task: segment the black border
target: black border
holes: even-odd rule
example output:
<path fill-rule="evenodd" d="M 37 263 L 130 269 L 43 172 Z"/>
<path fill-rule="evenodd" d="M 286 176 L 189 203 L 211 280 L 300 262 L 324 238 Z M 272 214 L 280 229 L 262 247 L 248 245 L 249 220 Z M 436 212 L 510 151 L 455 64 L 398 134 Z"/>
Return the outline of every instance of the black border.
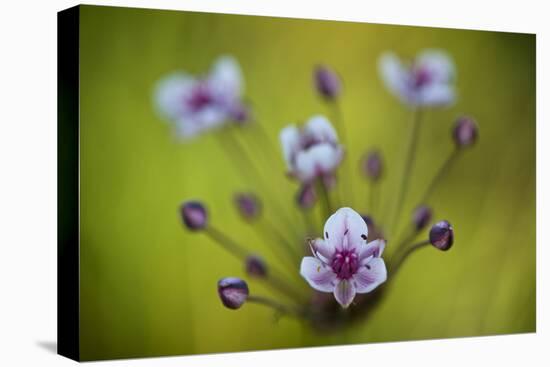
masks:
<path fill-rule="evenodd" d="M 57 215 L 58 219 L 58 257 L 57 280 L 57 354 L 79 361 L 80 357 L 79 336 L 79 29 L 80 7 L 76 6 L 59 12 L 57 16 L 58 22 L 58 32 L 57 36 L 58 46 L 57 56 L 58 76 L 58 146 L 57 157 L 58 169 L 57 173 L 58 183 Z"/>

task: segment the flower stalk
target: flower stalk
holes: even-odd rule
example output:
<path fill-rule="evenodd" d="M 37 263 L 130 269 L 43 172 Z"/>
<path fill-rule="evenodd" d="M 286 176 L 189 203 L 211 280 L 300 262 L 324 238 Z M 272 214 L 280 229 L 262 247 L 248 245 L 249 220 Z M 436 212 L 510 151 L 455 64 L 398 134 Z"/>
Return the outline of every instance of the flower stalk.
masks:
<path fill-rule="evenodd" d="M 304 317 L 304 312 L 297 308 L 289 306 L 264 296 L 248 295 L 247 302 L 255 303 L 261 305 L 268 307 L 276 311 L 276 314 L 280 315 L 293 316 L 299 318 Z"/>
<path fill-rule="evenodd" d="M 415 163 L 416 151 L 421 123 L 422 111 L 420 108 L 416 108 L 413 113 L 413 118 L 410 131 L 404 158 L 405 161 L 401 178 L 401 182 L 398 193 L 389 227 L 390 231 L 393 231 L 395 226 L 399 224 L 397 222 L 408 192 L 411 170 Z"/>

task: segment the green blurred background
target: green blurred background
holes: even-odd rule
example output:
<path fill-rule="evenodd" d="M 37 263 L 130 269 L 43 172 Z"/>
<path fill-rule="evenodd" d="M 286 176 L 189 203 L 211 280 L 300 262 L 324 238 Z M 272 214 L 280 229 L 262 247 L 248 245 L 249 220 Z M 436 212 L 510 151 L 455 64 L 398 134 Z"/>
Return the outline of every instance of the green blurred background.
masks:
<path fill-rule="evenodd" d="M 535 35 L 259 17 L 81 6 L 81 250 L 80 327 L 81 355 L 84 360 L 177 354 L 206 353 L 324 345 L 531 332 L 535 330 Z M 316 113 L 331 113 L 311 88 L 312 68 L 320 62 L 333 66 L 345 80 L 341 104 L 348 133 L 348 158 L 355 163 L 367 148 L 380 147 L 389 166 L 381 191 L 379 214 L 383 214 L 394 200 L 411 112 L 384 88 L 377 72 L 377 60 L 382 51 L 393 50 L 402 56 L 412 57 L 423 48 L 444 48 L 454 59 L 458 72 L 458 102 L 450 108 L 427 111 L 421 133 L 416 167 L 402 223 L 408 222 L 410 209 L 452 147 L 449 133 L 454 119 L 463 113 L 476 117 L 481 135 L 477 145 L 463 154 L 432 198 L 436 218 L 450 219 L 455 229 L 456 244 L 447 254 L 428 248 L 414 255 L 394 280 L 394 288 L 371 319 L 339 332 L 321 335 L 289 317 L 276 321 L 270 309 L 250 304 L 235 312 L 220 306 L 215 282 L 224 275 L 244 276 L 243 266 L 202 234 L 192 234 L 182 228 L 177 210 L 181 200 L 201 198 L 209 205 L 212 223 L 277 265 L 264 240 L 236 214 L 232 201 L 234 191 L 258 189 L 230 161 L 218 144 L 224 133 L 205 135 L 185 145 L 176 141 L 168 125 L 159 119 L 152 106 L 152 90 L 158 78 L 179 68 L 194 73 L 206 72 L 218 55 L 231 54 L 239 60 L 246 80 L 246 94 L 260 123 L 275 147 L 279 130 L 287 123 L 301 121 Z M 296 224 L 303 220 L 291 201 L 298 185 L 285 178 L 282 157 L 271 150 L 269 165 L 254 149 L 255 129 L 242 129 L 238 136 L 275 190 L 258 193 L 283 204 Z M 348 204 L 361 211 L 367 210 L 368 183 L 355 171 L 351 179 L 356 199 Z M 297 271 L 285 275 L 304 292 L 310 291 L 301 278 Z M 257 281 L 248 282 L 254 294 L 273 294 Z M 266 203 L 265 214 L 281 225 L 279 214 Z"/>

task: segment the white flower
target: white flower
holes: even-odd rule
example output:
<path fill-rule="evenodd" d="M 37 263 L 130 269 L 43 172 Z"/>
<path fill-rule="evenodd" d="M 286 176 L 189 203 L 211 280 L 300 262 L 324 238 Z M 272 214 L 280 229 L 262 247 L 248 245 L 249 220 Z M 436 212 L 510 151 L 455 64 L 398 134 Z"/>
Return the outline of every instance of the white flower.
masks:
<path fill-rule="evenodd" d="M 161 116 L 173 124 L 177 135 L 185 139 L 192 137 L 200 133 L 220 126 L 231 120 L 239 120 L 243 115 L 245 108 L 241 100 L 243 88 L 243 82 L 240 68 L 236 60 L 229 56 L 223 56 L 217 59 L 209 73 L 204 77 L 196 77 L 183 72 L 175 72 L 165 77 L 159 81 L 154 94 L 154 100 L 158 111 Z"/>
<path fill-rule="evenodd" d="M 280 140 L 282 147 L 284 157 L 289 174 L 304 183 L 309 183 L 318 177 L 325 177 L 330 176 L 340 163 L 343 155 L 343 148 L 339 145 L 336 132 L 326 117 L 319 115 L 310 118 L 303 128 L 299 129 L 296 125 L 290 125 L 284 128 L 280 134 Z"/>
<path fill-rule="evenodd" d="M 324 227 L 324 239 L 316 239 L 310 243 L 314 257 L 304 257 L 301 264 L 300 273 L 313 289 L 323 292 L 333 292 L 336 300 L 344 308 L 349 306 L 357 293 L 368 293 L 386 281 L 387 273 L 384 261 L 381 257 L 385 246 L 385 241 L 378 239 L 367 243 L 368 228 L 362 217 L 356 212 L 350 208 L 341 208 L 328 219 Z"/>
<path fill-rule="evenodd" d="M 387 88 L 394 94 L 400 98 L 403 102 L 413 106 L 439 106 L 448 105 L 454 102 L 455 98 L 454 84 L 455 74 L 455 70 L 453 62 L 447 54 L 441 51 L 435 50 L 427 50 L 420 53 L 410 65 L 405 65 L 401 61 L 394 53 L 388 52 L 382 55 L 379 62 L 379 68 L 381 76 Z"/>

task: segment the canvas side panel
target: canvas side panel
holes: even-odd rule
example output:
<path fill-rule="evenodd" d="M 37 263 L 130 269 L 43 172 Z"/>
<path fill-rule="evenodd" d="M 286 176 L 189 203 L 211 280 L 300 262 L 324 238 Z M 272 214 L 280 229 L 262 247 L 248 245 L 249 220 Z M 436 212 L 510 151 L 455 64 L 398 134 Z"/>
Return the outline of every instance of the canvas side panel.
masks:
<path fill-rule="evenodd" d="M 58 267 L 57 282 L 58 300 L 57 345 L 59 354 L 78 361 L 80 357 L 79 348 L 79 12 L 79 7 L 74 7 L 58 13 L 58 171 Z"/>

